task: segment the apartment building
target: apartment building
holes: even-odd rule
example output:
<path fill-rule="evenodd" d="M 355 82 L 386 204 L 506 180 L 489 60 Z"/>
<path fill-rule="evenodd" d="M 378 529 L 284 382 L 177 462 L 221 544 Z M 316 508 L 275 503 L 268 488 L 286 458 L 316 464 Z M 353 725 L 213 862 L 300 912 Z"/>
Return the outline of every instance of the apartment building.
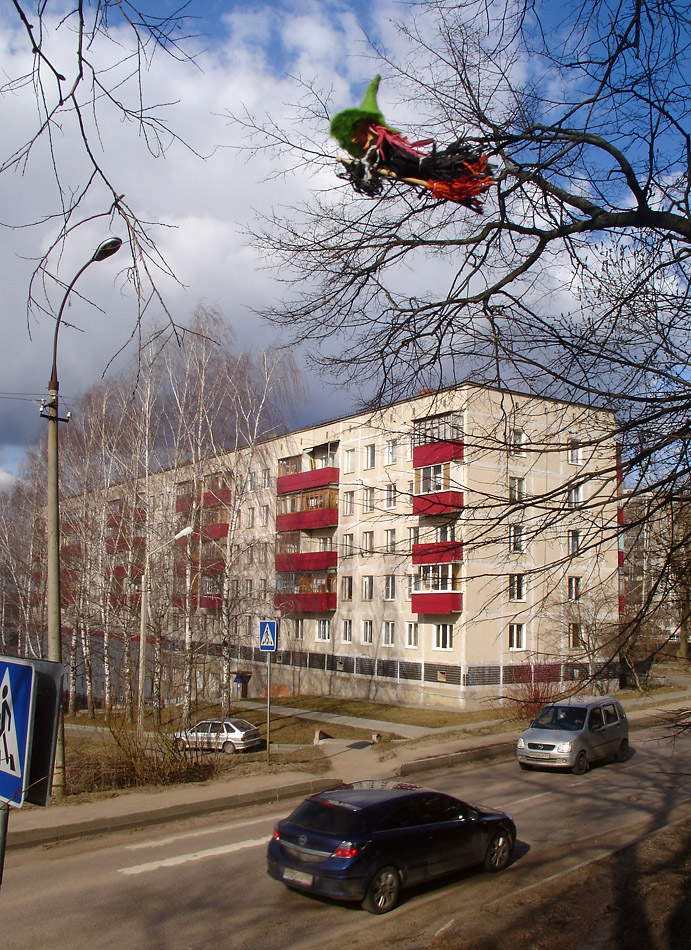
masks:
<path fill-rule="evenodd" d="M 279 619 L 278 649 L 272 660 L 272 688 L 288 693 L 315 692 L 462 708 L 467 699 L 499 694 L 536 676 L 559 680 L 592 673 L 607 656 L 619 622 L 618 477 L 612 415 L 582 406 L 474 385 L 464 385 L 399 402 L 375 413 L 356 414 L 292 432 L 263 444 L 260 463 L 242 462 L 244 492 L 235 492 L 232 517 L 230 481 L 205 509 L 201 544 L 232 537 L 235 523 L 269 556 L 227 569 L 218 553 L 196 559 L 195 608 L 218 639 L 231 624 L 233 659 L 252 696 L 262 694 L 268 654 L 259 652 L 259 619 Z M 253 597 L 229 620 L 221 621 L 222 595 L 213 582 L 214 571 L 238 591 L 253 583 Z M 177 511 L 188 513 L 192 494 L 178 487 Z M 238 458 L 224 461 L 228 471 L 238 467 Z"/>

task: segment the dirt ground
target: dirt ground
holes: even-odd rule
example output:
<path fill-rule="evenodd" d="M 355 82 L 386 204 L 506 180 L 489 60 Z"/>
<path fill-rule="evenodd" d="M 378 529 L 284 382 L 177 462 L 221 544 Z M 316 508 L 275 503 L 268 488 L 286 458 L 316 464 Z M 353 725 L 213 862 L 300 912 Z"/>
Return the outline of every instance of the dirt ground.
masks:
<path fill-rule="evenodd" d="M 434 943 L 435 950 L 691 950 L 691 817 L 676 825 L 656 832 L 614 854 L 496 905 L 476 914 L 462 917 Z"/>

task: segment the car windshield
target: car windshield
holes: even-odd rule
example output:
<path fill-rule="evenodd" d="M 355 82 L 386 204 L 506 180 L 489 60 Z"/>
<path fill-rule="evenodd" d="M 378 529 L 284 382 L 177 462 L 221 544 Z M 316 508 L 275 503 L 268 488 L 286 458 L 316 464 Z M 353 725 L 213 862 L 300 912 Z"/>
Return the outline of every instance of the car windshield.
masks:
<path fill-rule="evenodd" d="M 586 711 L 585 707 L 563 706 L 556 705 L 544 708 L 533 723 L 533 728 L 569 731 L 580 731 L 583 727 L 585 721 Z"/>
<path fill-rule="evenodd" d="M 360 828 L 362 821 L 362 816 L 359 811 L 320 801 L 306 800 L 296 809 L 290 817 L 290 821 L 306 829 L 327 834 L 332 834 L 342 839 L 347 839 Z"/>

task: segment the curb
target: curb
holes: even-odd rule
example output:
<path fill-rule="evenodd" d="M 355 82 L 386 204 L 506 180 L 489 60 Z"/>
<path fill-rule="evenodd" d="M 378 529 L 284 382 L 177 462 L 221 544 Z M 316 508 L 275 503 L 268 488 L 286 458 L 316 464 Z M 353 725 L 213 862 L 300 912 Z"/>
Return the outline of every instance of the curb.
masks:
<path fill-rule="evenodd" d="M 307 781 L 290 785 L 280 786 L 259 791 L 230 794 L 199 802 L 183 802 L 151 810 L 80 820 L 47 828 L 32 828 L 12 832 L 10 823 L 7 838 L 7 850 L 43 845 L 50 845 L 82 837 L 92 836 L 164 823 L 193 814 L 200 815 L 257 804 L 266 804 L 296 797 L 305 797 L 331 788 L 342 783 L 342 779 L 332 778 Z"/>

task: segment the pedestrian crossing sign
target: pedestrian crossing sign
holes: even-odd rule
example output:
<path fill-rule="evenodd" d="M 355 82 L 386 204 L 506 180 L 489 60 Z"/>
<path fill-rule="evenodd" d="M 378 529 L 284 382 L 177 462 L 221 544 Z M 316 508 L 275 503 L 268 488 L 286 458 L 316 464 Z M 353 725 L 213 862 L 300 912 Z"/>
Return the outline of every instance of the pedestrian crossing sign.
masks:
<path fill-rule="evenodd" d="M 33 665 L 26 660 L 1 658 L 0 663 L 0 800 L 20 808 L 24 800 L 30 761 L 35 686 Z"/>
<path fill-rule="evenodd" d="M 277 643 L 277 621 L 264 620 L 260 622 L 260 651 L 275 652 Z"/>

